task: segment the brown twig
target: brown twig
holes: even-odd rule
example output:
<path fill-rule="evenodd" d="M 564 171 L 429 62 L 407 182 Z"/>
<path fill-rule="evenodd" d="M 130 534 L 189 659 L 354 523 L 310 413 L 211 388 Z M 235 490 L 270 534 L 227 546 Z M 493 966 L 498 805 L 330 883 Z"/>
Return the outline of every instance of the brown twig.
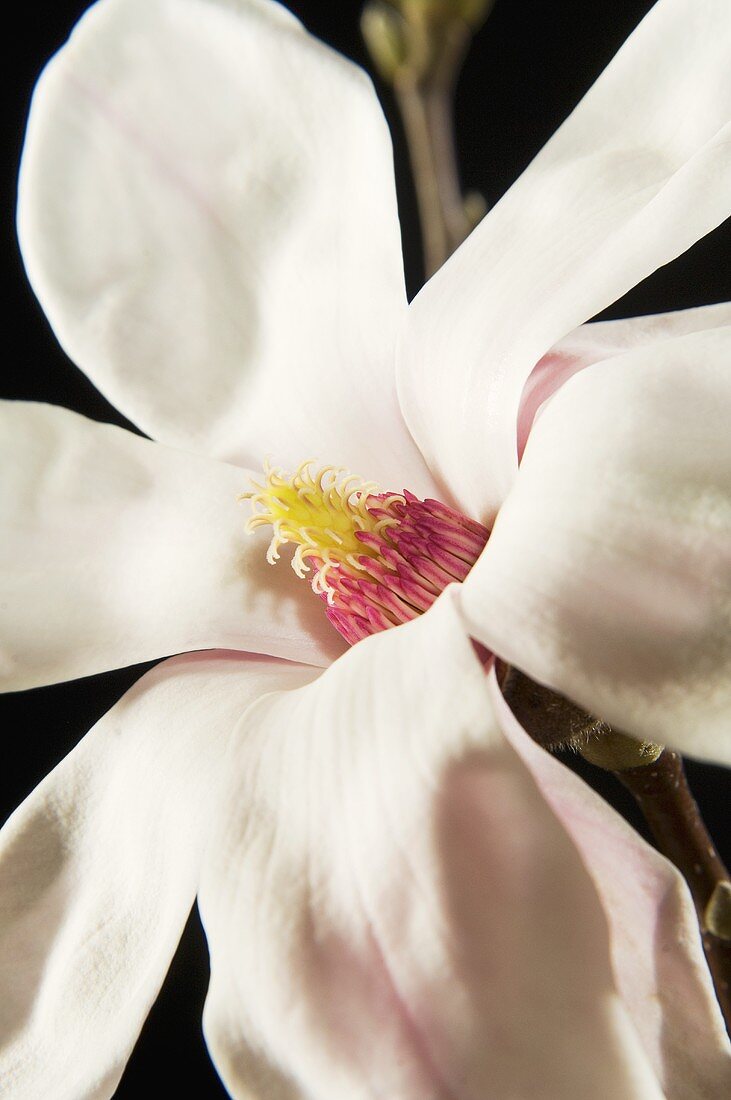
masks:
<path fill-rule="evenodd" d="M 682 873 L 688 885 L 698 913 L 704 948 L 719 1002 L 728 1029 L 731 1034 L 731 878 L 713 843 L 688 784 L 680 754 L 665 749 L 654 763 L 615 772 L 618 779 L 631 792 L 643 814 L 659 849 Z"/>

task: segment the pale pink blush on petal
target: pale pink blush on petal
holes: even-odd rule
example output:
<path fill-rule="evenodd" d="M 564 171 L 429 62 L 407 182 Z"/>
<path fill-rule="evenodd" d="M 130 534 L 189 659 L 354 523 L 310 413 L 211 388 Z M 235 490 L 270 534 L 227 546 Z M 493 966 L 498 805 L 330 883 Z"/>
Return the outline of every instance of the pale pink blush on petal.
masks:
<path fill-rule="evenodd" d="M 617 813 L 569 769 L 534 743 L 523 731 L 500 695 L 494 676 L 489 677 L 493 701 L 503 731 L 527 765 L 546 800 L 573 839 L 595 883 L 610 924 L 612 962 L 617 986 L 669 1100 L 714 1100 L 731 1087 L 731 1049 L 705 961 L 692 900 L 683 879 L 673 866 L 632 829 Z"/>
<path fill-rule="evenodd" d="M 457 613 L 455 585 L 420 618 L 357 644 L 307 689 L 271 694 L 248 710 L 232 755 L 231 782 L 201 883 L 200 904 L 211 952 L 212 978 L 203 1023 L 210 1051 L 232 1096 L 329 1100 L 558 1100 L 660 1100 L 664 1096 L 613 983 L 606 921 L 595 888 L 568 835 L 494 721 L 484 675 Z"/>
<path fill-rule="evenodd" d="M 730 326 L 722 325 L 639 347 L 597 363 L 574 375 L 545 405 L 531 431 L 514 488 L 501 507 L 487 545 L 459 592 L 471 634 L 508 662 L 623 730 L 720 764 L 731 760 L 731 449 Z"/>
<path fill-rule="evenodd" d="M 723 302 L 718 304 L 626 319 L 584 324 L 556 344 L 536 365 L 525 384 L 519 409 L 517 433 L 518 459 L 522 458 L 531 428 L 546 401 L 564 385 L 573 375 L 593 364 L 641 347 L 645 347 L 695 332 L 731 324 L 731 303 Z"/>
<path fill-rule="evenodd" d="M 534 368 L 525 385 L 518 414 L 517 437 L 518 459 L 522 459 L 523 454 L 532 426 L 542 406 L 569 378 L 589 365 L 588 361 L 561 351 L 559 345 L 544 356 Z"/>

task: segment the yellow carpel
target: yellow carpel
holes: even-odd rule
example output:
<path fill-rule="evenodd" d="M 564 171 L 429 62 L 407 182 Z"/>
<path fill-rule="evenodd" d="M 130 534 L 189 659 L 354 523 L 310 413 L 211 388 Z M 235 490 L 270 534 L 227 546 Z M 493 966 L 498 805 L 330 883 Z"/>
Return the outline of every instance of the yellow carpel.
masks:
<path fill-rule="evenodd" d="M 253 513 L 246 525 L 247 532 L 271 524 L 273 532 L 266 559 L 273 565 L 278 559 L 280 547 L 290 542 L 296 546 L 291 565 L 298 576 L 303 577 L 311 569 L 306 560 L 311 558 L 316 570 L 312 585 L 315 592 L 332 595 L 327 576 L 333 568 L 345 569 L 349 572 L 363 572 L 363 567 L 357 560 L 363 556 L 377 557 L 377 552 L 356 538 L 356 532 L 361 531 L 377 534 L 398 521 L 392 518 L 376 517 L 369 511 L 368 502 L 384 505 L 403 498 L 398 493 L 372 500 L 380 491 L 374 483 L 364 481 L 341 467 L 327 466 L 312 471 L 312 461 L 305 461 L 291 477 L 266 463 L 264 468 L 265 484 L 252 482 L 253 489 L 241 496 L 251 501 Z"/>

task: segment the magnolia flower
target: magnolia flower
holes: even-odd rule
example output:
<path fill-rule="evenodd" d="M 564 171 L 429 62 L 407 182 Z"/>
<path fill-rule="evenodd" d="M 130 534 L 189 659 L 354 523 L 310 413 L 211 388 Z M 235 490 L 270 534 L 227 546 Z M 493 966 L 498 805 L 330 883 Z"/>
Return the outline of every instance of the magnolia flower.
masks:
<path fill-rule="evenodd" d="M 566 123 L 459 251 L 406 307 L 388 133 L 369 82 L 269 0 L 99 0 L 43 75 L 33 101 L 20 184 L 20 236 L 30 278 L 61 343 L 94 383 L 156 443 L 53 407 L 9 402 L 4 408 L 3 677 L 7 689 L 29 688 L 179 652 L 140 680 L 10 818 L 0 844 L 0 1081 L 13 1099 L 111 1097 L 197 894 L 212 956 L 204 1026 L 210 1053 L 231 1096 L 272 1100 L 361 1098 L 711 1100 L 729 1081 L 729 1051 L 687 890 L 679 875 L 574 775 L 527 739 L 475 654 L 472 639 L 628 731 L 728 762 L 731 469 L 728 305 L 598 325 L 581 323 L 718 224 L 728 212 L 729 15 L 725 0 L 660 0 Z M 312 455 L 374 479 L 383 489 L 441 500 L 492 531 L 464 584 L 450 584 L 422 616 L 347 647 L 307 584 L 265 560 L 271 531 L 247 535 L 241 496 L 267 456 L 291 471 Z"/>

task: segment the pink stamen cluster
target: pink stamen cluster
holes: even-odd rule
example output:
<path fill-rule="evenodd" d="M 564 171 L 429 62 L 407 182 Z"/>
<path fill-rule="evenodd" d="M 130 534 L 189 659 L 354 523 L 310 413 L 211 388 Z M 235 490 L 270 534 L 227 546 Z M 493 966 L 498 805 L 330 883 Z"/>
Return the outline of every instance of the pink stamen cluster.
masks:
<path fill-rule="evenodd" d="M 448 584 L 464 580 L 486 544 L 489 534 L 487 528 L 436 500 L 422 500 L 405 490 L 400 499 L 384 494 L 369 496 L 365 507 L 374 518 L 395 520 L 378 534 L 358 530 L 355 537 L 372 552 L 356 556 L 359 572 L 344 568 L 331 569 L 328 578 L 331 591 L 321 596 L 326 602 L 326 614 L 333 625 L 351 645 L 369 635 L 409 621 L 428 609 Z"/>

